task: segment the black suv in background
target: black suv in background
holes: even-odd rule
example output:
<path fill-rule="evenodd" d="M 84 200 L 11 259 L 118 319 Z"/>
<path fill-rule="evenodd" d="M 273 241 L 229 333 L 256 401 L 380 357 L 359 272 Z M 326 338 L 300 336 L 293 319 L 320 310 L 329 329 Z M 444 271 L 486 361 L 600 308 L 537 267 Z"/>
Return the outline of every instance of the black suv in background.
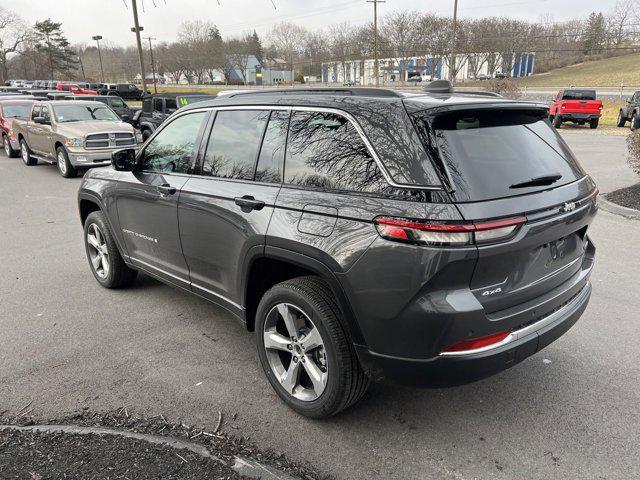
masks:
<path fill-rule="evenodd" d="M 125 103 L 121 97 L 114 95 L 73 95 L 64 98 L 74 100 L 97 101 L 108 105 L 118 116 L 122 121 L 129 123 L 133 123 L 133 119 L 135 112 L 139 110 L 130 107 Z"/>
<path fill-rule="evenodd" d="M 402 94 L 379 89 L 347 88 L 330 90 L 298 90 L 239 93 L 186 106 L 164 123 L 137 153 L 132 149 L 115 152 L 112 169 L 96 169 L 85 174 L 78 198 L 87 256 L 95 279 L 106 288 L 122 287 L 133 281 L 139 271 L 223 306 L 255 333 L 260 363 L 277 394 L 295 411 L 314 418 L 332 415 L 359 400 L 371 380 L 386 378 L 415 385 L 439 387 L 474 381 L 511 367 L 560 337 L 579 319 L 590 298 L 595 249 L 586 232 L 597 211 L 597 188 L 548 121 L 546 105 L 455 93 Z"/>
<path fill-rule="evenodd" d="M 192 92 L 169 92 L 144 96 L 142 110 L 135 118 L 135 125 L 140 129 L 145 140 L 172 114 L 179 108 L 198 102 L 215 98 L 217 96 L 208 94 Z"/>
<path fill-rule="evenodd" d="M 104 84 L 102 88 L 98 90 L 98 94 L 103 95 L 117 95 L 126 100 L 133 100 L 137 101 L 142 100 L 145 93 L 140 88 L 133 84 L 125 83 L 119 83 L 117 84 Z M 150 93 L 148 89 L 146 93 Z"/>
<path fill-rule="evenodd" d="M 636 91 L 627 101 L 627 104 L 620 109 L 617 124 L 618 127 L 624 127 L 629 120 L 631 130 L 637 130 L 640 126 L 640 91 Z"/>

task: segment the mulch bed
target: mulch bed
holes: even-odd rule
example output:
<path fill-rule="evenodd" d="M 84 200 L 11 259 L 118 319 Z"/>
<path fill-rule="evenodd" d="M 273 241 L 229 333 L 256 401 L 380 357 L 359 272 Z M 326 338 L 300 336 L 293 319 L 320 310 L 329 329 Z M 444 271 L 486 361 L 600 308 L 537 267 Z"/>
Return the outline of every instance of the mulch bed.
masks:
<path fill-rule="evenodd" d="M 56 479 L 145 479 L 149 478 L 202 479 L 230 479 L 243 478 L 230 468 L 212 459 L 207 459 L 193 452 L 114 435 L 73 434 L 67 433 L 45 433 L 26 431 L 5 430 L 0 432 L 0 478 L 15 478 L 35 480 Z M 236 456 L 241 456 L 271 467 L 280 472 L 306 480 L 331 480 L 328 476 L 321 474 L 308 465 L 302 465 L 289 461 L 281 452 L 260 450 L 243 437 L 230 436 L 218 430 L 223 419 L 219 416 L 215 426 L 206 430 L 180 423 L 169 422 L 163 415 L 148 418 L 136 415 L 124 408 L 112 412 L 94 413 L 84 410 L 59 418 L 42 420 L 22 413 L 8 416 L 8 412 L 0 412 L 0 424 L 25 426 L 32 425 L 71 425 L 83 427 L 103 427 L 117 430 L 164 436 L 181 439 L 205 447 L 211 454 L 232 466 Z"/>
<path fill-rule="evenodd" d="M 228 467 L 213 459 L 204 458 L 187 450 L 177 450 L 167 446 L 151 444 L 145 441 L 112 435 L 73 434 L 59 432 L 50 433 L 5 430 L 0 432 L 0 477 L 8 479 L 24 479 L 41 480 L 53 478 L 82 479 L 205 479 L 240 479 L 239 475 Z"/>
<path fill-rule="evenodd" d="M 629 208 L 640 210 L 640 182 L 638 184 L 611 192 L 606 195 L 607 200 L 616 204 Z"/>

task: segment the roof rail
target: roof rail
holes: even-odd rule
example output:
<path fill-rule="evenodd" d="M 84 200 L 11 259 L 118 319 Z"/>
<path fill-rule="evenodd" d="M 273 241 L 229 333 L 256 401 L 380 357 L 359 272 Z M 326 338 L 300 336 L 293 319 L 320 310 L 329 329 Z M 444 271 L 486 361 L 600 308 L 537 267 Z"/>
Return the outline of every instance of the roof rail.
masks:
<path fill-rule="evenodd" d="M 223 97 L 231 97 L 239 95 L 270 94 L 286 95 L 307 94 L 342 95 L 377 97 L 402 98 L 402 95 L 392 90 L 369 87 L 346 87 L 344 88 L 299 88 L 277 89 L 267 89 L 247 90 L 231 93 L 225 93 Z"/>
<path fill-rule="evenodd" d="M 493 97 L 498 97 L 502 98 L 503 96 L 500 94 L 496 92 L 488 91 L 467 91 L 459 90 L 455 92 L 460 94 L 467 95 L 480 96 Z"/>

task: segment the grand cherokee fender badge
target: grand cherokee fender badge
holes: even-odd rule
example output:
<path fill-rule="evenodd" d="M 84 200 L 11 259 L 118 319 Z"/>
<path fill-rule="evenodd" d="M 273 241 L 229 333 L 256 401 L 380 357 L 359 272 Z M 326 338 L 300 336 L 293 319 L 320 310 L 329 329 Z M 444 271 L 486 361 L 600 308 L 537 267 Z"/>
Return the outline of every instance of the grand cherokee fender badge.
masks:
<path fill-rule="evenodd" d="M 139 233 L 126 229 L 122 229 L 123 233 L 125 233 L 151 242 L 158 243 L 158 240 L 155 238 Z"/>

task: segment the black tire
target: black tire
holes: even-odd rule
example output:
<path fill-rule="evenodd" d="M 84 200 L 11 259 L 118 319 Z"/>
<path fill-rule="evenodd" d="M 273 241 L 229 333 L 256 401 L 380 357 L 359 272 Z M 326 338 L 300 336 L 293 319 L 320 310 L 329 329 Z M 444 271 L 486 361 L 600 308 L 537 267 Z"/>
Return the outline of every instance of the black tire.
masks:
<path fill-rule="evenodd" d="M 354 404 L 365 394 L 370 382 L 359 362 L 352 343 L 341 321 L 342 314 L 327 284 L 318 277 L 309 276 L 296 278 L 277 284 L 265 293 L 258 306 L 256 314 L 256 333 L 259 358 L 267 378 L 276 392 L 287 405 L 300 414 L 312 418 L 324 418 L 332 416 Z M 269 312 L 283 302 L 298 308 L 311 319 L 321 335 L 325 347 L 327 380 L 324 390 L 316 399 L 304 401 L 297 398 L 285 390 L 271 368 L 264 345 L 264 330 Z"/>
<path fill-rule="evenodd" d="M 149 129 L 146 128 L 142 130 L 142 135 L 143 141 L 145 141 L 150 137 L 152 133 Z"/>
<path fill-rule="evenodd" d="M 557 115 L 554 118 L 553 122 L 553 126 L 557 129 L 559 129 L 560 128 L 562 124 L 562 120 L 561 116 Z"/>
<path fill-rule="evenodd" d="M 623 114 L 622 110 L 620 110 L 619 115 L 617 121 L 617 127 L 624 127 L 626 123 L 627 119 L 626 118 Z"/>
<path fill-rule="evenodd" d="M 33 166 L 37 164 L 37 159 L 31 155 L 32 153 L 25 140 L 21 139 L 20 143 L 21 147 L 21 156 L 24 164 L 28 166 Z"/>
<path fill-rule="evenodd" d="M 12 147 L 10 143 L 9 138 L 5 133 L 3 136 L 3 144 L 6 155 L 10 158 L 14 158 L 18 156 L 19 155 L 19 151 L 17 151 Z"/>
<path fill-rule="evenodd" d="M 598 127 L 599 123 L 599 119 L 597 118 L 595 119 L 591 119 L 589 123 L 590 130 L 591 129 L 595 129 Z"/>
<path fill-rule="evenodd" d="M 60 145 L 56 150 L 57 165 L 59 173 L 65 178 L 73 178 L 77 176 L 77 169 L 70 163 L 68 155 L 65 148 Z"/>
<path fill-rule="evenodd" d="M 633 131 L 638 130 L 636 129 L 640 128 L 640 118 L 639 120 L 638 115 L 635 111 L 630 122 L 630 129 Z"/>
<path fill-rule="evenodd" d="M 85 249 L 91 270 L 99 284 L 108 289 L 125 287 L 131 283 L 137 276 L 137 271 L 127 266 L 121 256 L 112 234 L 102 211 L 95 211 L 89 214 L 84 224 L 84 239 Z M 103 238 L 107 254 L 108 271 L 102 276 L 92 261 L 94 251 L 89 242 L 89 233 L 95 224 Z"/>

